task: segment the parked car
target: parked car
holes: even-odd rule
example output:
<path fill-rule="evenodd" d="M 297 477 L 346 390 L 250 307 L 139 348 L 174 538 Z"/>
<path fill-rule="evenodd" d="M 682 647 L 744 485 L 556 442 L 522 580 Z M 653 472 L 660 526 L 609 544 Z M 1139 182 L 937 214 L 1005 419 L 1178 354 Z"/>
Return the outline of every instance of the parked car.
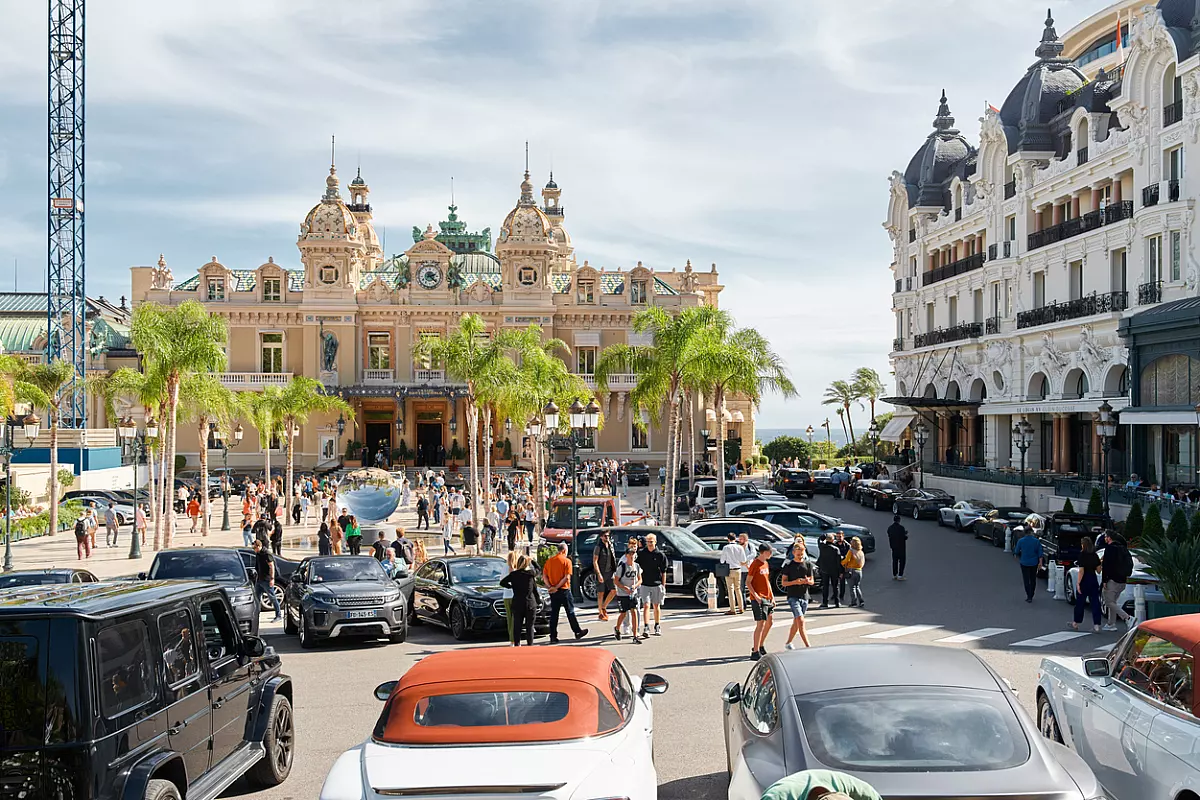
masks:
<path fill-rule="evenodd" d="M 773 488 L 778 492 L 786 496 L 797 495 L 803 495 L 811 499 L 816 491 L 816 485 L 811 471 L 806 469 L 785 467 L 777 470 L 774 479 Z"/>
<path fill-rule="evenodd" d="M 625 467 L 625 471 L 628 486 L 650 486 L 650 471 L 647 464 L 640 462 L 629 462 Z"/>
<path fill-rule="evenodd" d="M 275 568 L 273 593 L 282 606 L 284 595 L 291 579 L 301 562 L 271 553 Z M 237 548 L 245 567 L 249 570 L 255 568 L 255 551 L 251 548 Z M 274 608 L 270 598 L 264 593 L 260 593 L 259 601 L 261 611 L 268 611 Z"/>
<path fill-rule="evenodd" d="M 1008 530 L 1022 524 L 1029 515 L 1034 512 L 1030 509 L 1018 506 L 1001 506 L 992 509 L 974 521 L 972 528 L 975 537 L 988 540 L 996 547 L 1004 547 Z"/>
<path fill-rule="evenodd" d="M 1089 536 L 1096 542 L 1104 532 L 1113 530 L 1112 519 L 1106 515 L 1094 515 L 1057 512 L 1046 517 L 1039 536 L 1042 543 L 1047 566 L 1051 562 L 1057 563 L 1068 569 L 1074 564 L 1081 552 L 1080 542 L 1084 536 Z"/>
<path fill-rule="evenodd" d="M 91 507 L 94 511 L 99 524 L 103 525 L 104 516 L 108 508 L 112 505 L 116 514 L 118 525 L 122 526 L 132 523 L 135 515 L 135 510 L 133 504 L 116 500 L 109 496 L 87 492 L 80 492 L 73 497 L 64 499 L 61 503 L 75 502 L 80 503 L 83 508 Z"/>
<path fill-rule="evenodd" d="M 93 499 L 103 499 L 111 503 L 126 504 L 132 502 L 123 496 L 124 493 L 116 490 L 88 489 L 81 489 L 79 490 L 70 490 L 63 493 L 61 497 L 62 501 Z"/>
<path fill-rule="evenodd" d="M 847 540 L 858 536 L 866 553 L 874 553 L 876 548 L 876 539 L 867 527 L 844 523 L 842 519 L 826 515 L 810 510 L 792 510 L 756 512 L 747 516 L 767 521 L 784 529 L 791 534 L 800 534 L 810 537 L 819 537 L 828 533 L 843 533 Z"/>
<path fill-rule="evenodd" d="M 831 479 L 834 469 L 821 469 L 811 472 L 814 484 L 814 492 L 834 494 L 834 485 Z"/>
<path fill-rule="evenodd" d="M 220 584 L 230 601 L 238 627 L 244 634 L 257 635 L 259 628 L 259 604 L 256 600 L 253 583 L 254 570 L 246 568 L 237 550 L 233 548 L 193 547 L 164 550 L 156 553 L 149 570 L 138 574 L 140 580 L 189 580 L 210 581 Z"/>
<path fill-rule="evenodd" d="M 779 526 L 755 517 L 743 517 L 702 520 L 691 523 L 688 530 L 692 532 L 712 550 L 718 551 L 727 544 L 729 532 L 737 536 L 745 533 L 748 537 L 753 556 L 758 544 L 766 544 L 772 547 L 773 553 L 768 561 L 769 575 L 774 591 L 781 596 L 787 593 L 781 583 L 781 569 L 790 557 L 795 541 L 795 535 Z M 815 562 L 819 551 L 816 537 L 805 536 L 806 554 Z M 817 580 L 813 590 L 819 586 L 819 573 L 814 562 L 814 576 Z"/>
<path fill-rule="evenodd" d="M 20 570 L 0 573 L 0 590 L 23 586 L 67 584 L 94 583 L 98 580 L 94 574 L 87 570 L 75 568 L 51 568 L 47 569 L 38 569 Z"/>
<path fill-rule="evenodd" d="M 416 571 L 409 620 L 414 625 L 429 623 L 447 628 L 457 641 L 467 639 L 473 634 L 499 631 L 504 632 L 507 628 L 502 589 L 498 583 L 510 571 L 505 559 L 495 556 L 451 556 L 430 559 Z M 541 605 L 535 618 L 535 633 L 543 633 L 549 630 L 549 594 L 540 587 Z"/>
<path fill-rule="evenodd" d="M 1038 726 L 1045 739 L 1068 746 L 1086 762 L 1111 797 L 1177 800 L 1190 796 L 1186 787 L 1200 786 L 1200 764 L 1193 755 L 1200 749 L 1200 698 L 1194 690 L 1194 667 L 1200 644 L 1200 614 L 1189 614 L 1149 620 L 1126 633 L 1106 656 L 1044 657 L 1039 668 L 1036 700 Z"/>
<path fill-rule="evenodd" d="M 913 488 L 900 495 L 893 501 L 892 510 L 893 514 L 906 515 L 911 515 L 914 520 L 918 520 L 924 517 L 932 518 L 937 516 L 939 509 L 954 505 L 955 497 L 940 489 L 925 489 Z"/>
<path fill-rule="evenodd" d="M 676 527 L 639 525 L 607 528 L 615 553 L 620 557 L 626 551 L 629 538 L 638 538 L 640 547 L 644 547 L 646 534 L 655 533 L 657 546 L 668 557 L 670 568 L 665 577 L 666 592 L 687 594 L 700 604 L 707 605 L 708 597 L 707 579 L 709 574 L 714 573 L 720 556 L 688 529 Z M 580 591 L 587 600 L 596 599 L 596 578 L 591 568 L 593 552 L 599 537 L 599 530 L 581 531 L 578 556 L 580 565 Z M 724 603 L 723 581 L 718 580 L 718 603 Z"/>
<path fill-rule="evenodd" d="M 244 775 L 252 788 L 269 788 L 285 781 L 294 761 L 293 683 L 282 671 L 279 656 L 258 637 L 241 634 L 225 592 L 211 583 L 194 581 L 94 583 L 23 587 L 0 594 L 0 651 L 5 697 L 28 699 L 8 706 L 4 714 L 2 795 L 13 798 L 72 798 L 166 800 L 213 798 Z"/>
<path fill-rule="evenodd" d="M 283 611 L 285 633 L 298 635 L 301 648 L 311 648 L 321 641 L 334 638 L 386 638 L 393 643 L 402 643 L 407 637 L 408 611 L 402 591 L 372 556 L 315 556 L 303 560 L 292 577 L 284 596 Z"/>
<path fill-rule="evenodd" d="M 890 510 L 898 497 L 906 491 L 900 484 L 887 480 L 872 480 L 859 482 L 863 485 L 858 494 L 858 500 L 861 505 L 870 507 L 877 511 L 884 510 Z"/>
<path fill-rule="evenodd" d="M 620 797 L 630 800 L 652 800 L 657 797 L 658 779 L 654 764 L 652 695 L 667 691 L 667 680 L 651 673 L 634 678 L 612 653 L 602 648 L 557 647 L 459 650 L 428 654 L 397 679 L 379 684 L 374 694 L 386 703 L 370 737 L 338 757 L 327 775 L 319 796 L 324 800 L 378 796 L 427 797 L 535 796 L 549 800 Z"/>
<path fill-rule="evenodd" d="M 755 497 L 751 499 L 745 499 L 726 502 L 726 516 L 738 516 L 759 511 L 799 509 L 807 509 L 809 504 L 799 501 L 762 499 Z"/>
<path fill-rule="evenodd" d="M 937 511 L 937 519 L 939 526 L 949 526 L 958 531 L 965 531 L 971 529 L 975 521 L 995 508 L 990 502 L 977 500 L 968 500 L 966 501 L 957 501 L 953 505 L 941 507 Z"/>
<path fill-rule="evenodd" d="M 725 498 L 727 503 L 735 500 L 759 498 L 763 499 L 786 500 L 785 496 L 777 492 L 765 489 L 753 481 L 746 479 L 725 480 Z M 715 507 L 717 496 L 717 482 L 715 478 L 709 477 L 696 479 L 689 498 L 690 507 Z"/>
<path fill-rule="evenodd" d="M 1072 751 L 1044 740 L 1005 682 L 974 651 L 934 646 L 891 644 L 850 644 L 771 653 L 756 663 L 743 683 L 729 683 L 722 692 L 725 747 L 730 778 L 729 800 L 758 800 L 772 783 L 799 771 L 817 769 L 843 771 L 867 781 L 885 798 L 919 797 L 925 800 L 1048 797 L 1064 800 L 1091 800 L 1105 797 L 1090 768 Z"/>

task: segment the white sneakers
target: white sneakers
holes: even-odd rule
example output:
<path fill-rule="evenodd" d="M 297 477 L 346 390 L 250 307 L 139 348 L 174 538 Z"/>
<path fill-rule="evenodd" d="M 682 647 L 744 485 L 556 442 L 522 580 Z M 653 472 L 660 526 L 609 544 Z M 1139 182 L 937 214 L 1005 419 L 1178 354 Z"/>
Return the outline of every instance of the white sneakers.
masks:
<path fill-rule="evenodd" d="M 788 650 L 795 650 L 794 646 L 792 642 L 787 642 L 785 645 L 785 649 Z"/>

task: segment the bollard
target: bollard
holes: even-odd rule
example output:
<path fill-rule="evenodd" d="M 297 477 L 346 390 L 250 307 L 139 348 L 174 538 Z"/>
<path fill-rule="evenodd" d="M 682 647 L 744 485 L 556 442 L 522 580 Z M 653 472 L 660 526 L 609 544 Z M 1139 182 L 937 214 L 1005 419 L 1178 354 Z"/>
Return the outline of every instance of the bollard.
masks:
<path fill-rule="evenodd" d="M 1005 551 L 1012 554 L 1013 544 L 1013 533 L 1012 528 L 1006 526 L 1005 539 Z"/>
<path fill-rule="evenodd" d="M 1147 610 L 1145 596 L 1145 587 L 1141 584 L 1134 584 L 1134 618 L 1137 624 L 1147 621 Z"/>
<path fill-rule="evenodd" d="M 708 613 L 714 613 L 718 611 L 717 601 L 718 599 L 718 585 L 714 572 L 709 572 L 706 579 L 707 599 L 707 609 Z"/>
<path fill-rule="evenodd" d="M 1047 567 L 1047 592 L 1054 594 L 1055 589 L 1055 565 L 1053 563 Z"/>
<path fill-rule="evenodd" d="M 1060 564 L 1054 564 L 1055 580 L 1055 585 L 1054 600 L 1066 600 L 1065 587 L 1065 567 Z"/>

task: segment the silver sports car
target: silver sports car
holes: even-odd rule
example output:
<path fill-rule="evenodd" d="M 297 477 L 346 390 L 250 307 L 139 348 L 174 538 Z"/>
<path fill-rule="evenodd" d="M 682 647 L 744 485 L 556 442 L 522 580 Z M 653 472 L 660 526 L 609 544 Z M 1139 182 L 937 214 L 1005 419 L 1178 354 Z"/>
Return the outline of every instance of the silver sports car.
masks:
<path fill-rule="evenodd" d="M 932 798 L 1093 800 L 1106 797 L 1089 767 L 1072 750 L 1044 739 L 1003 680 L 971 651 L 935 646 L 855 643 L 771 654 L 756 663 L 743 684 L 731 683 L 723 691 L 725 741 L 730 779 L 729 800 L 758 800 L 770 785 L 789 774 L 808 769 L 830 769 L 849 773 L 867 782 L 885 798 Z"/>

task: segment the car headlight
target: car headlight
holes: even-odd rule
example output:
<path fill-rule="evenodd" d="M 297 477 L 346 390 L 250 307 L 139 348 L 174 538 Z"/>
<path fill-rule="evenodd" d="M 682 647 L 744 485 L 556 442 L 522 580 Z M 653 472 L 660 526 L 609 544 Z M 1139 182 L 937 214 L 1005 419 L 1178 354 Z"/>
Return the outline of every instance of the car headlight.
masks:
<path fill-rule="evenodd" d="M 311 596 L 313 603 L 338 606 L 338 601 L 335 595 L 327 593 L 320 593 L 314 592 Z"/>
<path fill-rule="evenodd" d="M 466 603 L 469 608 L 482 609 L 488 608 L 492 605 L 489 601 L 477 599 L 467 599 Z"/>
<path fill-rule="evenodd" d="M 399 589 L 389 593 L 384 596 L 383 602 L 388 603 L 396 601 L 400 596 Z"/>
<path fill-rule="evenodd" d="M 236 606 L 240 606 L 252 604 L 254 601 L 254 596 L 252 592 L 246 591 L 245 592 L 233 593 L 229 595 L 230 599 L 231 605 Z"/>

